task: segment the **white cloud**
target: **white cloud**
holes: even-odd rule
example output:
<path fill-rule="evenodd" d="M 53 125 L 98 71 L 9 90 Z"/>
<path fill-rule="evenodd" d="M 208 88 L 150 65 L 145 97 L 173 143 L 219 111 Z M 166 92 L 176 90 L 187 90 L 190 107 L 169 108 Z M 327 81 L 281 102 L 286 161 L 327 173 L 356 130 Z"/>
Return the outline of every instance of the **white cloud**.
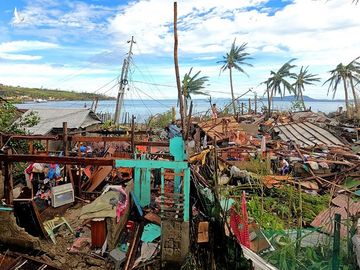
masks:
<path fill-rule="evenodd" d="M 0 53 L 0 59 L 11 60 L 19 60 L 28 61 L 39 60 L 43 57 L 41 56 L 30 55 L 18 54 L 12 54 Z"/>
<path fill-rule="evenodd" d="M 179 58 L 182 76 L 192 66 L 210 78 L 209 91 L 229 91 L 228 73 L 223 74 L 219 77 L 219 66 L 216 62 L 228 51 L 233 40 L 237 37 L 237 43 L 248 42 L 248 50 L 254 58 L 254 68 L 245 67 L 250 78 L 234 71 L 234 82 L 237 92 L 243 92 L 253 86 L 259 93 L 263 91 L 263 86 L 258 86 L 269 74 L 270 70 L 276 70 L 286 61 L 292 58 L 297 58 L 296 65 L 310 65 L 310 71 L 320 74 L 323 80 L 328 76 L 326 72 L 340 62 L 348 62 L 360 54 L 360 21 L 358 17 L 360 5 L 351 5 L 351 0 L 338 0 L 326 1 L 300 0 L 288 1 L 285 8 L 275 11 L 262 5 L 270 0 L 224 0 L 220 1 L 208 0 L 195 1 L 191 0 L 178 1 Z M 14 60 L 36 60 L 40 56 L 17 53 L 35 50 L 58 49 L 57 37 L 62 37 L 62 41 L 74 43 L 78 41 L 95 42 L 113 51 L 128 50 L 127 40 L 133 35 L 137 43 L 134 49 L 134 53 L 158 57 L 146 71 L 150 70 L 155 82 L 175 84 L 175 79 L 172 61 L 173 43 L 173 2 L 166 0 L 142 0 L 130 1 L 127 6 L 115 8 L 107 8 L 76 1 L 44 0 L 28 0 L 28 5 L 18 11 L 26 23 L 13 29 L 21 34 L 44 36 L 56 42 L 24 41 L 16 41 L 0 44 L 0 53 L 3 58 Z M 0 74 L 3 70 L 14 84 L 18 84 L 15 75 L 31 69 L 32 77 L 26 78 L 30 83 L 43 85 L 62 76 L 67 76 L 79 69 L 74 67 L 56 68 L 50 65 L 40 66 L 23 65 L 19 70 L 11 67 L 8 72 L 0 65 Z M 63 85 L 72 89 L 83 88 L 93 89 L 92 85 L 82 78 L 76 77 Z M 147 91 L 157 97 L 168 96 L 176 97 L 176 91 L 158 90 L 148 86 Z M 97 77 L 101 78 L 115 71 L 90 69 L 87 71 L 95 77 L 88 80 L 95 83 Z M 305 91 L 311 96 L 326 96 L 326 88 L 320 85 Z M 139 75 L 135 70 L 134 77 Z M 116 91 L 108 93 L 115 95 Z"/>
<path fill-rule="evenodd" d="M 0 53 L 6 53 L 19 52 L 28 51 L 43 50 L 50 49 L 59 48 L 58 44 L 46 42 L 30 40 L 23 40 L 19 41 L 15 41 L 7 42 L 0 43 Z"/>
<path fill-rule="evenodd" d="M 53 66 L 46 64 L 0 64 L 1 83 L 11 85 L 17 85 L 33 87 L 41 87 L 55 89 L 66 89 L 80 91 L 86 91 L 90 92 L 95 90 L 116 76 L 111 70 L 91 68 L 80 69 L 75 67 L 68 66 L 62 67 Z"/>

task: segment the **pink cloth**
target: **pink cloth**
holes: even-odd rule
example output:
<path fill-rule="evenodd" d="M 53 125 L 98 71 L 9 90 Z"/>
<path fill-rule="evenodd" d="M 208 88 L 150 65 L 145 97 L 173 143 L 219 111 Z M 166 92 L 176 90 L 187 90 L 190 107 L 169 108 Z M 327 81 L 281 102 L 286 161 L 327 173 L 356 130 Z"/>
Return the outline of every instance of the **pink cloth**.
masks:
<path fill-rule="evenodd" d="M 118 187 L 117 190 L 122 193 L 125 197 L 125 203 L 122 203 L 119 199 L 118 204 L 116 209 L 117 223 L 121 222 L 120 221 L 120 217 L 124 214 L 127 207 L 129 203 L 128 195 L 122 187 Z"/>

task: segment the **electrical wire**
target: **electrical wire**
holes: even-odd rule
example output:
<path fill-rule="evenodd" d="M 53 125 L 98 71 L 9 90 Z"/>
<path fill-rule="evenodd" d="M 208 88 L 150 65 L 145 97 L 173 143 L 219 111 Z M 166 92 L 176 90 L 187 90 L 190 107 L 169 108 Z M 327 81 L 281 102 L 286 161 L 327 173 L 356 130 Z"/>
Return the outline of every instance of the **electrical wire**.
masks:
<path fill-rule="evenodd" d="M 161 93 L 160 89 L 156 87 L 155 81 L 149 69 L 148 70 L 148 65 L 147 65 L 145 60 L 142 59 L 142 56 L 143 54 L 137 42 L 136 45 L 136 46 L 139 52 L 139 57 L 141 62 L 143 62 L 145 68 L 149 76 L 150 80 L 159 92 L 160 93 Z M 139 69 L 137 66 L 136 67 Z"/>
<path fill-rule="evenodd" d="M 141 97 L 141 96 L 138 91 L 138 89 L 134 88 L 141 102 L 148 111 L 150 114 L 151 115 L 153 115 L 152 111 L 150 110 Z"/>
<path fill-rule="evenodd" d="M 134 85 L 133 86 L 133 87 L 145 95 L 151 99 L 155 101 L 161 105 L 167 107 L 167 108 L 171 108 L 172 107 L 163 103 L 158 100 L 155 99 L 149 95 L 145 92 L 143 91 L 139 88 Z"/>
<path fill-rule="evenodd" d="M 93 92 L 95 94 L 96 93 L 107 86 L 111 83 L 116 80 L 118 80 L 119 77 L 117 76 L 110 81 L 100 87 Z M 116 84 L 118 84 L 117 82 Z"/>
<path fill-rule="evenodd" d="M 56 80 L 51 84 L 47 86 L 47 88 L 51 88 L 52 85 L 57 84 L 57 85 L 63 83 L 72 79 L 83 74 L 83 71 L 95 64 L 96 64 L 100 61 L 97 61 L 97 57 L 102 56 L 108 56 L 116 53 L 114 52 L 116 51 L 108 51 L 110 52 L 102 53 L 98 54 L 89 59 L 89 63 L 77 71 L 63 77 Z"/>

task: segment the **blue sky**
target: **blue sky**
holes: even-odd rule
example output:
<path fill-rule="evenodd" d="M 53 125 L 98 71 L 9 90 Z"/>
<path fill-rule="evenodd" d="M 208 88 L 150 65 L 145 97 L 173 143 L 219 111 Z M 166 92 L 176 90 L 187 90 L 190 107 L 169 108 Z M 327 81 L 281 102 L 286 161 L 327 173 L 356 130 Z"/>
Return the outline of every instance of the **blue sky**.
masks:
<path fill-rule="evenodd" d="M 122 63 L 129 46 L 127 42 L 133 34 L 135 40 L 133 62 L 131 66 L 129 90 L 125 93 L 127 98 L 176 98 L 177 95 L 173 63 L 173 34 L 172 30 L 173 10 L 173 0 L 138 0 L 134 1 L 98 0 L 77 1 L 69 0 L 0 0 L 0 83 L 12 85 L 104 93 L 115 96 L 117 91 L 116 86 L 116 78 L 120 72 Z M 179 60 L 181 77 L 192 67 L 203 75 L 209 76 L 209 84 L 205 90 L 214 97 L 230 97 L 228 73 L 219 74 L 221 64 L 217 63 L 228 50 L 235 37 L 238 44 L 248 42 L 248 51 L 254 59 L 250 61 L 254 67 L 245 67 L 249 76 L 235 72 L 234 79 L 235 92 L 239 95 L 251 88 L 261 96 L 265 88 L 260 83 L 266 79 L 271 70 L 276 70 L 285 62 L 292 58 L 297 58 L 296 62 L 299 70 L 302 65 L 309 66 L 310 71 L 319 75 L 324 81 L 328 76 L 327 72 L 341 62 L 346 63 L 360 55 L 360 21 L 358 17 L 360 6 L 351 4 L 351 0 L 220 0 L 178 0 Z M 307 89 L 305 94 L 317 98 L 326 98 L 327 88 L 320 83 Z M 340 89 L 338 99 L 343 97 Z"/>

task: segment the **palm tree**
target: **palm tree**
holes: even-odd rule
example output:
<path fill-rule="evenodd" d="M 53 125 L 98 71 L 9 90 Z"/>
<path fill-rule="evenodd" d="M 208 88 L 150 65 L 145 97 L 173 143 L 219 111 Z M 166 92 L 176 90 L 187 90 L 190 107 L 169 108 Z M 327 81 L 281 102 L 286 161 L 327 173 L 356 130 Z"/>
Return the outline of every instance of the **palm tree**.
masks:
<path fill-rule="evenodd" d="M 341 63 L 337 65 L 335 69 L 329 71 L 331 77 L 325 81 L 323 85 L 330 82 L 328 89 L 328 95 L 331 89 L 333 92 L 333 100 L 337 90 L 340 83 L 342 82 L 344 90 L 345 97 L 345 101 L 347 116 L 349 116 L 349 99 L 348 86 L 350 82 L 350 84 L 354 100 L 355 106 L 355 111 L 359 111 L 358 110 L 357 98 L 355 90 L 354 81 L 358 83 L 360 79 L 360 63 L 357 61 L 360 57 L 359 57 L 348 63 L 350 64 L 345 65 Z"/>
<path fill-rule="evenodd" d="M 243 42 L 241 46 L 236 46 L 236 38 L 232 44 L 230 51 L 224 56 L 223 55 L 223 60 L 216 62 L 218 63 L 222 63 L 223 65 L 220 70 L 220 72 L 224 72 L 227 69 L 229 69 L 230 79 L 230 83 L 232 99 L 234 114 L 236 114 L 235 98 L 233 88 L 232 69 L 234 68 L 242 73 L 246 74 L 247 75 L 243 68 L 241 67 L 244 65 L 249 66 L 253 66 L 245 61 L 252 59 L 252 57 L 249 57 L 249 53 L 245 52 L 247 44 L 248 43 L 244 43 Z"/>
<path fill-rule="evenodd" d="M 190 68 L 189 72 L 185 74 L 183 79 L 182 82 L 182 91 L 184 98 L 185 103 L 184 101 L 185 112 L 187 112 L 187 106 L 188 100 L 191 100 L 192 95 L 208 95 L 207 93 L 200 91 L 205 88 L 205 84 L 208 80 L 208 76 L 198 77 L 201 71 L 199 71 L 194 75 L 192 77 L 191 73 L 193 68 Z"/>
<path fill-rule="evenodd" d="M 275 72 L 273 71 L 270 72 L 270 77 L 265 81 L 262 83 L 266 84 L 266 89 L 268 100 L 268 115 L 270 118 L 271 112 L 272 101 L 273 97 L 278 93 L 282 98 L 285 94 L 285 90 L 287 90 L 290 94 L 294 92 L 294 90 L 293 85 L 289 82 L 288 82 L 287 78 L 291 78 L 295 76 L 297 74 L 291 73 L 291 69 L 295 67 L 295 65 L 290 64 L 296 59 L 292 59 L 290 60 L 284 64 L 282 66 L 279 70 Z"/>
<path fill-rule="evenodd" d="M 294 75 L 293 78 L 295 81 L 293 84 L 294 89 L 297 100 L 298 101 L 300 100 L 301 103 L 304 111 L 306 108 L 303 97 L 303 93 L 305 90 L 305 85 L 314 85 L 315 82 L 319 82 L 321 80 L 320 79 L 317 74 L 312 74 L 308 72 L 308 67 L 305 68 L 302 66 L 299 72 L 299 73 Z"/>
<path fill-rule="evenodd" d="M 360 57 L 357 57 L 346 66 L 347 68 L 348 73 L 347 76 L 350 82 L 350 84 L 353 96 L 355 108 L 355 111 L 358 112 L 359 110 L 359 105 L 357 99 L 357 95 L 355 91 L 355 87 L 354 82 L 355 81 L 357 85 L 360 81 L 360 62 L 358 61 Z"/>

